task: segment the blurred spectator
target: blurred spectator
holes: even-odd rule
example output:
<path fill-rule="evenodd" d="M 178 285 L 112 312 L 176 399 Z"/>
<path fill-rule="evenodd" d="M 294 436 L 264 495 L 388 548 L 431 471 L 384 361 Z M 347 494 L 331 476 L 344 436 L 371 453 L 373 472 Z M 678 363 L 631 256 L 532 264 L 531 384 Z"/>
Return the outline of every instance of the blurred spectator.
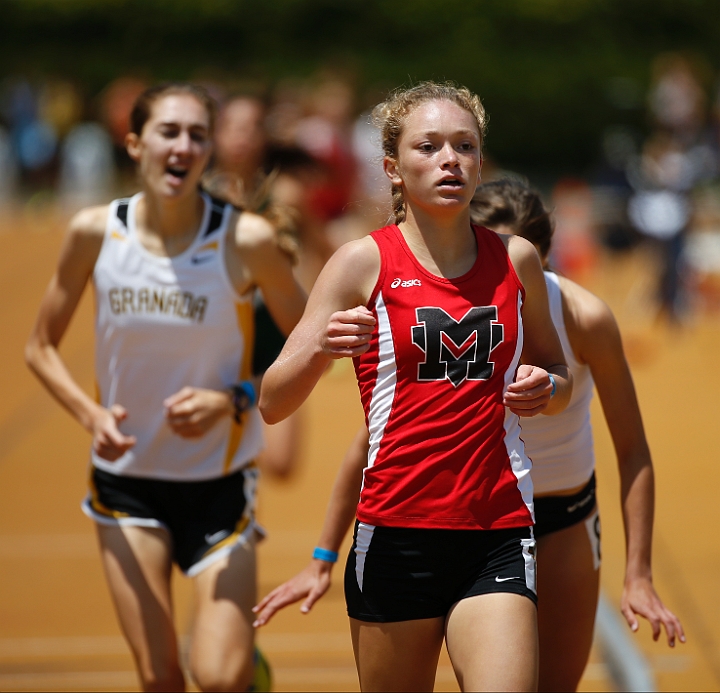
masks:
<path fill-rule="evenodd" d="M 18 169 L 17 164 L 12 146 L 11 139 L 8 133 L 4 128 L 0 127 L 0 206 L 5 207 L 12 202 L 17 189 Z"/>
<path fill-rule="evenodd" d="M 720 76 L 719 74 L 716 85 L 716 91 L 711 114 L 711 140 L 716 160 L 716 161 L 720 160 Z"/>
<path fill-rule="evenodd" d="M 668 53 L 657 56 L 652 65 L 652 79 L 648 94 L 647 103 L 654 131 L 645 141 L 639 154 L 635 150 L 635 135 L 626 127 L 608 128 L 603 137 L 604 162 L 594 179 L 595 217 L 602 231 L 603 242 L 612 249 L 621 250 L 641 241 L 654 252 L 657 276 L 656 295 L 661 314 L 675 321 L 681 318 L 690 304 L 688 293 L 691 284 L 687 269 L 695 264 L 707 274 L 707 263 L 698 263 L 698 247 L 716 247 L 709 235 L 686 251 L 686 239 L 700 219 L 694 201 L 703 185 L 704 209 L 714 208 L 706 202 L 715 196 L 710 185 L 719 173 L 719 137 L 709 126 L 708 101 L 703 85 L 710 82 L 702 59 L 677 53 Z M 704 234 L 716 233 L 708 228 Z"/>
<path fill-rule="evenodd" d="M 355 186 L 357 166 L 351 141 L 354 94 L 349 84 L 339 79 L 332 78 L 323 80 L 312 90 L 309 98 L 311 113 L 297 124 L 296 143 L 323 165 L 324 175 L 310 190 L 310 204 L 315 215 L 322 221 L 327 222 L 347 212 Z"/>
<path fill-rule="evenodd" d="M 339 244 L 345 240 L 342 233 L 335 234 L 332 225 L 341 227 L 354 192 L 355 179 L 355 161 L 351 140 L 353 92 L 346 83 L 336 79 L 325 79 L 311 89 L 298 82 L 281 82 L 276 89 L 272 106 L 265 121 L 269 137 L 268 160 L 280 171 L 273 185 L 272 198 L 278 203 L 297 210 L 301 250 L 297 276 L 304 289 L 309 290 L 323 267 Z"/>
<path fill-rule="evenodd" d="M 353 151 L 357 164 L 357 184 L 358 193 L 367 213 L 378 219 L 373 226 L 381 225 L 389 216 L 391 210 L 389 199 L 390 182 L 384 172 L 382 163 L 384 154 L 382 147 L 380 131 L 371 123 L 371 110 L 366 110 L 355 121 L 352 133 L 352 143 Z"/>
<path fill-rule="evenodd" d="M 581 283 L 585 280 L 587 274 L 594 266 L 597 254 L 592 213 L 593 205 L 593 197 L 590 187 L 584 180 L 566 178 L 559 181 L 552 190 L 552 199 L 556 224 L 553 244 L 554 248 L 550 259 L 551 265 Z"/>
<path fill-rule="evenodd" d="M 266 114 L 265 104 L 259 99 L 249 96 L 231 97 L 224 105 L 216 122 L 214 175 L 223 177 L 215 183 L 222 186 L 222 196 L 239 206 L 247 206 L 268 172 L 266 164 L 267 138 L 264 122 Z"/>
<path fill-rule="evenodd" d="M 685 308 L 681 286 L 681 260 L 685 235 L 691 219 L 691 209 L 689 193 L 697 180 L 698 171 L 678 140 L 669 134 L 661 132 L 655 134 L 646 141 L 641 156 L 630 170 L 630 179 L 635 192 L 629 203 L 629 216 L 635 227 L 653 243 L 659 255 L 658 299 L 662 313 L 672 320 L 678 320 Z"/>
<path fill-rule="evenodd" d="M 56 132 L 52 124 L 42 119 L 39 112 L 37 91 L 28 81 L 22 79 L 6 83 L 3 95 L 3 113 L 10 127 L 10 136 L 17 161 L 21 170 L 32 179 L 42 180 L 46 176 L 55 156 L 58 140 Z"/>
<path fill-rule="evenodd" d="M 93 204 L 97 204 L 111 196 L 115 179 L 115 169 L 111 138 L 105 129 L 97 123 L 86 122 L 77 125 L 69 132 L 62 145 L 60 155 L 59 190 L 64 203 L 67 207 L 75 209 Z"/>
<path fill-rule="evenodd" d="M 653 65 L 653 82 L 649 95 L 649 103 L 652 115 L 660 128 L 666 130 L 686 145 L 695 139 L 705 124 L 706 116 L 706 96 L 690 60 L 677 53 L 669 53 L 658 56 Z"/>
<path fill-rule="evenodd" d="M 127 154 L 125 147 L 125 137 L 129 130 L 129 121 L 131 110 L 136 99 L 149 85 L 143 80 L 132 77 L 118 77 L 107 86 L 100 96 L 100 110 L 103 121 L 109 132 L 114 147 L 116 162 L 128 175 L 134 175 L 134 165 Z"/>
<path fill-rule="evenodd" d="M 37 112 L 36 98 L 33 88 L 25 79 L 8 79 L 3 83 L 1 96 L 2 114 L 5 120 L 12 129 L 18 128 L 35 120 Z"/>
<path fill-rule="evenodd" d="M 32 173 L 50 165 L 55 155 L 58 141 L 54 130 L 50 124 L 40 120 L 34 120 L 19 128 L 16 134 L 16 149 L 21 166 Z"/>
<path fill-rule="evenodd" d="M 273 95 L 273 105 L 267 115 L 265 123 L 269 137 L 274 142 L 280 145 L 296 146 L 297 132 L 298 123 L 302 120 L 304 113 L 303 101 L 305 100 L 305 87 L 295 80 L 282 80 L 275 87 Z"/>
<path fill-rule="evenodd" d="M 638 242 L 638 234 L 629 222 L 627 215 L 627 204 L 632 191 L 626 172 L 629 163 L 636 154 L 636 144 L 632 133 L 626 127 L 613 127 L 606 130 L 603 135 L 602 145 L 603 161 L 593 177 L 593 189 L 594 219 L 599 231 L 599 239 L 607 249 L 617 252 L 627 251 Z"/>
<path fill-rule="evenodd" d="M 307 249 L 308 241 L 306 237 L 308 188 L 314 167 L 313 159 L 297 147 L 269 143 L 266 127 L 267 110 L 263 101 L 254 96 L 238 95 L 229 98 L 221 108 L 215 128 L 215 155 L 212 169 L 205 178 L 203 184 L 209 192 L 231 202 L 237 207 L 251 210 L 269 217 L 279 231 L 279 242 L 290 255 L 295 256 Z M 298 249 L 298 237 L 303 248 Z"/>
<path fill-rule="evenodd" d="M 56 192 L 60 193 L 68 206 L 77 207 L 101 201 L 114 192 L 114 170 L 111 141 L 106 131 L 96 123 L 82 123 L 84 104 L 79 89 L 68 81 L 49 80 L 37 87 L 25 79 L 17 78 L 5 82 L 0 91 L 0 110 L 10 129 L 9 133 L 0 131 L 0 195 L 7 198 L 12 190 L 23 193 L 29 206 L 35 208 L 49 208 L 54 206 Z"/>
<path fill-rule="evenodd" d="M 38 100 L 38 110 L 40 119 L 52 127 L 58 138 L 62 139 L 83 116 L 83 106 L 81 97 L 77 90 L 71 83 L 63 81 L 50 81 L 41 88 Z"/>

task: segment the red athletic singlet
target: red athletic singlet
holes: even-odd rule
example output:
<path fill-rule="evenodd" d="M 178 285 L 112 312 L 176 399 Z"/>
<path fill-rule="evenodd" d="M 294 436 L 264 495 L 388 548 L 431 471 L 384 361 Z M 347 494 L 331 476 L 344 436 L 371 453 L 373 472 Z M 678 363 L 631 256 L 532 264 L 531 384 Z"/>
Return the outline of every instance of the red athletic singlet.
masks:
<path fill-rule="evenodd" d="M 485 228 L 475 228 L 478 252 L 474 266 L 465 275 L 448 280 L 431 274 L 414 258 L 398 227 L 392 224 L 371 234 L 381 253 L 380 276 L 368 304 L 378 322 L 369 350 L 354 362 L 370 437 L 370 447 L 357 516 L 361 522 L 381 526 L 488 530 L 532 525 L 532 484 L 529 473 L 531 465 L 520 439 L 519 419 L 502 405 L 503 392 L 512 381 L 519 363 L 523 342 L 521 308 L 525 294 L 501 238 Z"/>

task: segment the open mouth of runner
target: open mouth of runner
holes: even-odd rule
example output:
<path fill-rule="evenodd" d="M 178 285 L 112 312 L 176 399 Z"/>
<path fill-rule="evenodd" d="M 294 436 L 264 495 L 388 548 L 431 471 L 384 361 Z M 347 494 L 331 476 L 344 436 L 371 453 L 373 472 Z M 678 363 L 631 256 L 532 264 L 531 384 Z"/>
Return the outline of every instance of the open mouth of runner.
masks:
<path fill-rule="evenodd" d="M 459 190 L 465 187 L 465 183 L 458 178 L 452 177 L 453 178 L 448 178 L 441 181 L 437 184 L 437 188 L 448 190 Z"/>
<path fill-rule="evenodd" d="M 180 182 L 187 176 L 188 172 L 187 168 L 174 165 L 176 166 L 166 166 L 166 173 L 170 175 L 176 182 Z"/>

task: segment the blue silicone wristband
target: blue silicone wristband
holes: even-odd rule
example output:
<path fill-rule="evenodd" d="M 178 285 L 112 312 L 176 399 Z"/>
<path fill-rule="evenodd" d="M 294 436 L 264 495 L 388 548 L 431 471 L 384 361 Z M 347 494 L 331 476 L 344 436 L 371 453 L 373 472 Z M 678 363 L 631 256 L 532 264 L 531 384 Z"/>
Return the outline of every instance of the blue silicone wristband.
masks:
<path fill-rule="evenodd" d="M 549 373 L 548 374 L 549 379 L 552 384 L 552 389 L 550 395 L 551 398 L 555 395 L 557 387 L 555 378 L 553 374 Z"/>
<path fill-rule="evenodd" d="M 312 557 L 315 559 L 324 561 L 332 563 L 336 563 L 338 560 L 339 554 L 336 552 L 318 547 L 315 547 L 313 551 Z"/>
<path fill-rule="evenodd" d="M 255 389 L 251 381 L 242 381 L 231 386 L 233 413 L 234 420 L 239 424 L 242 422 L 242 415 L 248 410 L 256 404 L 257 396 Z"/>
<path fill-rule="evenodd" d="M 249 402 L 249 408 L 255 405 L 257 401 L 257 396 L 255 388 L 251 381 L 242 381 L 239 385 L 246 394 L 247 394 Z"/>

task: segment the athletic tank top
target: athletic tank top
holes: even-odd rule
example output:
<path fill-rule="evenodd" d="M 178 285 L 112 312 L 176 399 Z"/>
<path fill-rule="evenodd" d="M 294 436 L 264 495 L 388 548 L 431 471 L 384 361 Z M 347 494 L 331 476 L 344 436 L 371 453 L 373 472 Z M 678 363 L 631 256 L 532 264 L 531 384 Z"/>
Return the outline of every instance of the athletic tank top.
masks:
<path fill-rule="evenodd" d="M 250 376 L 254 338 L 253 306 L 251 300 L 237 295 L 226 272 L 224 257 L 228 224 L 232 216 L 232 207 L 203 194 L 205 210 L 199 233 L 188 249 L 173 258 L 154 256 L 142 246 L 135 232 L 135 212 L 140 194 L 128 199 L 111 203 L 105 237 L 93 274 L 96 297 L 96 339 L 95 362 L 99 401 L 105 408 L 117 403 L 125 407 L 129 416 L 120 425 L 121 432 L 138 437 L 136 445 L 114 463 L 92 454 L 93 465 L 112 474 L 172 480 L 212 479 L 233 472 L 252 461 L 262 447 L 261 419 L 256 408 L 249 410 L 238 425 L 231 417 L 222 417 L 206 434 L 198 438 L 183 438 L 173 432 L 166 422 L 163 400 L 186 386 L 220 390 Z"/>
<path fill-rule="evenodd" d="M 420 528 L 493 529 L 532 525 L 532 484 L 517 417 L 502 405 L 503 392 L 515 376 L 523 343 L 521 309 L 525 293 L 500 237 L 485 228 L 474 228 L 478 251 L 475 265 L 461 277 L 446 279 L 430 274 L 414 257 L 397 226 L 391 225 L 371 234 L 380 249 L 381 263 L 379 278 L 367 306 L 378 320 L 368 351 L 354 361 L 370 439 L 370 447 L 357 514 L 359 520 L 372 525 Z"/>
<path fill-rule="evenodd" d="M 561 292 L 557 276 L 551 272 L 545 272 L 551 317 L 560 338 L 566 361 L 573 376 L 573 391 L 569 404 L 561 413 L 551 416 L 542 415 L 522 419 L 522 437 L 525 442 L 527 452 L 533 463 L 532 476 L 535 493 L 544 494 L 574 488 L 585 484 L 593 473 L 595 463 L 590 418 L 590 403 L 593 393 L 594 383 L 589 367 L 576 359 L 568 338 L 563 313 Z"/>

